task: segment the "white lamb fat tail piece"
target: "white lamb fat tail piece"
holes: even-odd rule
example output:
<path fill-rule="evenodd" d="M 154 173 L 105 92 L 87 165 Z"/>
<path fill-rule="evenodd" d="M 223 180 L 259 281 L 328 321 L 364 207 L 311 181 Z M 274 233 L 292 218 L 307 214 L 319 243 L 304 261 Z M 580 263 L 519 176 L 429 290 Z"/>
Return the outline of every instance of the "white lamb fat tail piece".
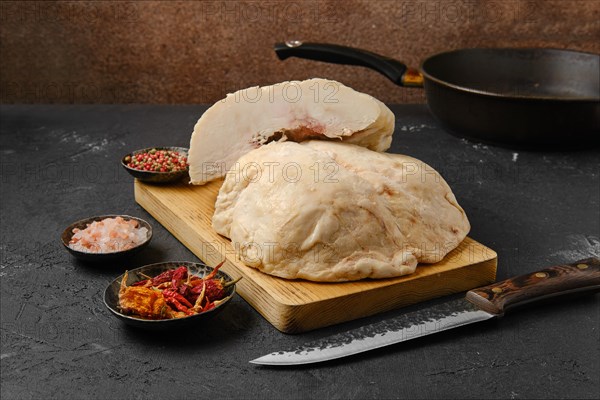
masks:
<path fill-rule="evenodd" d="M 446 182 L 435 170 L 423 162 L 404 155 L 376 152 L 355 145 L 322 141 L 308 141 L 301 143 L 270 143 L 239 158 L 240 168 L 228 173 L 217 198 L 212 224 L 216 232 L 231 239 L 242 262 L 263 272 L 284 278 L 331 282 L 348 281 L 370 278 L 389 278 L 413 273 L 418 263 L 437 263 L 464 239 L 470 228 L 469 221 Z"/>
<path fill-rule="evenodd" d="M 390 147 L 394 128 L 395 118 L 391 110 L 380 101 L 367 94 L 358 92 L 336 81 L 315 78 L 303 81 L 291 81 L 263 87 L 253 87 L 235 92 L 212 106 L 198 120 L 191 138 L 189 157 L 191 183 L 200 185 L 221 177 L 245 154 L 269 142 L 287 140 L 297 142 L 314 139 L 342 141 L 362 146 L 381 153 Z"/>

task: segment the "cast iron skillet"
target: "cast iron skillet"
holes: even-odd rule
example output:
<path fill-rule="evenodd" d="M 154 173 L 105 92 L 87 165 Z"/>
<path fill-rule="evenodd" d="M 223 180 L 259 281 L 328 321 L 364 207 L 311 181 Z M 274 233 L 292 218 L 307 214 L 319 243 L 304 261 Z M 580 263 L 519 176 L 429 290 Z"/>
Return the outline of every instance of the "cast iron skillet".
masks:
<path fill-rule="evenodd" d="M 438 54 L 430 57 L 424 61 L 419 71 L 409 68 L 399 61 L 364 50 L 336 45 L 289 41 L 275 44 L 275 50 L 280 60 L 290 57 L 296 57 L 333 63 L 365 66 L 381 73 L 398 85 L 408 87 L 424 87 L 429 108 L 444 128 L 455 135 L 477 141 L 511 147 L 538 149 L 591 146 L 600 144 L 600 55 L 567 50 L 526 48 L 462 49 Z"/>

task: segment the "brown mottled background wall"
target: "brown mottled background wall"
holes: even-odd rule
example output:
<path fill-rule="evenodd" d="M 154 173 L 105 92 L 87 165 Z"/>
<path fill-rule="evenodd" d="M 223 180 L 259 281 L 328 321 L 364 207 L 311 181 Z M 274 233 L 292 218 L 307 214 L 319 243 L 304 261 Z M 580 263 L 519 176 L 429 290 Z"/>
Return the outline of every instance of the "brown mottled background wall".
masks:
<path fill-rule="evenodd" d="M 431 1 L 418 0 L 394 1 L 351 0 L 347 1 L 181 1 L 114 2 L 74 1 L 44 2 L 0 2 L 1 103 L 210 103 L 239 88 L 318 76 L 337 80 L 391 103 L 423 102 L 423 91 L 398 88 L 376 73 L 363 68 L 333 65 L 296 59 L 279 62 L 271 49 L 274 42 L 294 38 L 310 41 L 326 41 L 370 49 L 417 66 L 429 55 L 454 48 L 504 46 L 534 46 L 567 48 L 600 53 L 600 2 L 596 0 L 556 0 L 481 1 L 467 0 Z"/>

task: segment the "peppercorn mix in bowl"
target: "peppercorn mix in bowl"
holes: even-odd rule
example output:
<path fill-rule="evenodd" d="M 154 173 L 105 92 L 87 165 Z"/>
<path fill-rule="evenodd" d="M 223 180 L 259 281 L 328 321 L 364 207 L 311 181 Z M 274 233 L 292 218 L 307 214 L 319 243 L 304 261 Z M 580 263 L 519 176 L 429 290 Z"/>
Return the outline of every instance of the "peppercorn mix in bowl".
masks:
<path fill-rule="evenodd" d="M 187 162 L 188 152 L 188 148 L 176 147 L 151 147 L 134 151 L 124 156 L 121 160 L 122 166 L 134 177 L 140 181 L 154 183 L 167 183 L 177 181 L 187 176 L 189 167 Z"/>

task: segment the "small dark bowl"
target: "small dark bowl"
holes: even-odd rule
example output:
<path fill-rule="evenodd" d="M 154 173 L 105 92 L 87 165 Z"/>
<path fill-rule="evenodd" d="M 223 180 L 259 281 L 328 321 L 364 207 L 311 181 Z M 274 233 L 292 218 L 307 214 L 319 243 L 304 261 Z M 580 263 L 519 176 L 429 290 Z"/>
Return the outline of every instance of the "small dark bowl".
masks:
<path fill-rule="evenodd" d="M 77 258 L 84 261 L 95 262 L 113 261 L 114 260 L 130 256 L 138 252 L 144 248 L 150 243 L 152 236 L 152 228 L 150 224 L 144 220 L 135 217 L 124 215 L 103 215 L 84 219 L 76 222 L 68 226 L 63 232 L 61 236 L 61 242 L 70 253 Z M 95 253 L 79 251 L 69 247 L 69 242 L 74 234 L 73 231 L 74 228 L 85 229 L 87 225 L 95 221 L 99 221 L 109 217 L 113 218 L 119 216 L 126 220 L 133 220 L 137 221 L 140 227 L 145 227 L 148 231 L 146 240 L 137 246 L 128 250 L 105 253 Z"/>
<path fill-rule="evenodd" d="M 124 273 L 111 282 L 104 292 L 104 302 L 107 308 L 119 319 L 128 325 L 143 329 L 154 330 L 171 330 L 201 324 L 212 318 L 222 311 L 229 302 L 235 293 L 235 284 L 227 287 L 226 292 L 227 296 L 225 301 L 214 308 L 202 313 L 186 317 L 173 319 L 153 320 L 141 318 L 124 314 L 120 311 L 118 306 L 119 302 L 118 296 L 121 283 Z M 213 268 L 202 263 L 186 262 L 163 262 L 161 263 L 151 264 L 136 269 L 130 270 L 127 282 L 128 286 L 140 280 L 145 279 L 140 273 L 153 277 L 167 270 L 176 268 L 180 266 L 187 266 L 190 273 L 202 277 L 213 271 Z M 219 270 L 216 277 L 222 278 L 227 282 L 233 281 L 231 276 Z"/>
<path fill-rule="evenodd" d="M 189 166 L 184 170 L 172 172 L 163 172 L 143 171 L 132 168 L 126 165 L 125 158 L 129 156 L 131 157 L 141 153 L 147 152 L 153 149 L 160 150 L 176 151 L 188 157 L 188 149 L 180 147 L 150 147 L 143 149 L 137 150 L 122 157 L 121 162 L 122 165 L 132 176 L 141 181 L 151 183 L 166 183 L 175 182 L 182 179 L 183 177 L 188 176 Z"/>

